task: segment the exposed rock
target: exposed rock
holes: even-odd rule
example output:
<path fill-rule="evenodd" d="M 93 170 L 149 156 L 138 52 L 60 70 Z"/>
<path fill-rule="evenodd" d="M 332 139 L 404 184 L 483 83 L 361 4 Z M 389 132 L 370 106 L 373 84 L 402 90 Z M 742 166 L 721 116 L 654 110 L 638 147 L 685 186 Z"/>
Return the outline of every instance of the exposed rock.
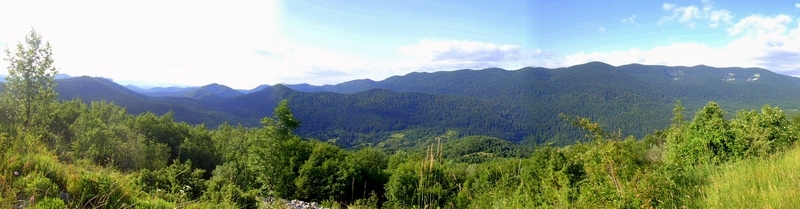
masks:
<path fill-rule="evenodd" d="M 268 205 L 285 205 L 285 209 L 329 209 L 323 207 L 317 203 L 315 202 L 306 202 L 298 200 L 294 200 L 288 201 L 281 199 L 277 199 L 270 197 L 269 198 L 265 198 L 264 201 Z"/>

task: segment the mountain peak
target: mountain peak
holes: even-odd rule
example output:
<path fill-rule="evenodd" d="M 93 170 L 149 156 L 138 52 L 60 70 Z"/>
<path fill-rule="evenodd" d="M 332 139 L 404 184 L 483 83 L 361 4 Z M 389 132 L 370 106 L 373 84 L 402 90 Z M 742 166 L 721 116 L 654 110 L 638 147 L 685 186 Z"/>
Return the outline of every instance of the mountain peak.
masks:
<path fill-rule="evenodd" d="M 243 95 L 243 93 L 233 89 L 227 86 L 215 83 L 213 83 L 201 87 L 189 93 L 186 97 L 195 98 L 202 98 L 211 96 L 214 97 L 233 97 Z"/>
<path fill-rule="evenodd" d="M 598 61 L 594 61 L 590 62 L 572 66 L 569 68 L 578 67 L 585 67 L 598 68 L 602 67 L 603 68 L 614 68 L 615 66 L 602 62 Z"/>

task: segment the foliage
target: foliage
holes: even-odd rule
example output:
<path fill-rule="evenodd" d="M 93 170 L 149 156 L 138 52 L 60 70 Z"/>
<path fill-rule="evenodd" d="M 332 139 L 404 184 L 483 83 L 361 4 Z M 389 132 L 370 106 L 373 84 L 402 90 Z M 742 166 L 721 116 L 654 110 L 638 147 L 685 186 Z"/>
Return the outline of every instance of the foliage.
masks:
<path fill-rule="evenodd" d="M 759 112 L 742 110 L 733 119 L 726 119 L 723 110 L 713 102 L 700 110 L 691 121 L 683 121 L 680 103 L 676 108 L 676 115 L 670 127 L 637 141 L 632 137 L 623 138 L 620 132 L 609 132 L 589 118 L 562 116 L 587 132 L 588 140 L 566 147 L 543 146 L 527 148 L 491 137 L 477 136 L 458 138 L 448 133 L 417 142 L 416 146 L 393 151 L 389 156 L 385 150 L 366 146 L 356 150 L 344 150 L 330 143 L 303 139 L 293 133 L 299 123 L 288 108 L 288 102 L 280 103 L 274 118 L 263 118 L 264 128 L 248 128 L 224 124 L 214 130 L 174 121 L 169 114 L 158 116 L 153 114 L 129 115 L 119 106 L 103 102 L 82 105 L 74 100 L 57 105 L 62 108 L 50 124 L 51 135 L 69 147 L 69 157 L 57 157 L 58 149 L 30 134 L 11 136 L 22 140 L 7 140 L 0 134 L 0 140 L 20 152 L 4 152 L 2 172 L 19 171 L 24 173 L 8 184 L 9 175 L 0 176 L 1 199 L 21 204 L 30 204 L 29 197 L 38 197 L 37 205 L 94 206 L 170 208 L 174 207 L 207 208 L 256 208 L 263 203 L 261 198 L 268 197 L 324 202 L 335 207 L 437 208 L 552 207 L 701 207 L 707 204 L 701 197 L 717 197 L 718 189 L 704 190 L 719 185 L 714 169 L 742 160 L 756 162 L 782 152 L 794 143 L 798 125 L 777 108 L 766 106 Z M 692 140 L 703 142 L 701 148 L 692 148 L 693 144 L 681 144 Z M 685 161 L 677 162 L 669 156 L 683 156 Z M 698 157 L 677 155 L 681 153 L 691 153 Z M 677 148 L 690 149 L 698 152 L 685 152 Z M 172 146 L 179 151 L 171 156 Z"/>
<path fill-rule="evenodd" d="M 53 66 L 52 49 L 49 42 L 42 43 L 42 37 L 32 29 L 25 39 L 25 45 L 18 43 L 14 54 L 7 48 L 5 61 L 9 62 L 7 81 L 5 89 L 10 97 L 11 101 L 10 105 L 17 111 L 17 119 L 22 127 L 30 131 L 31 128 L 43 128 L 50 119 L 50 115 L 52 104 L 58 96 L 54 89 L 54 77 L 57 71 Z"/>
<path fill-rule="evenodd" d="M 282 102 L 280 106 L 275 109 L 277 119 L 265 118 L 261 121 L 264 126 L 260 133 L 260 136 L 254 139 L 249 164 L 256 174 L 256 181 L 268 191 L 269 195 L 273 195 L 280 198 L 290 198 L 295 197 L 297 189 L 295 185 L 295 179 L 299 174 L 301 167 L 311 154 L 312 148 L 309 144 L 304 142 L 297 136 L 290 132 L 295 129 L 299 123 L 295 123 L 286 102 Z"/>
<path fill-rule="evenodd" d="M 296 193 L 296 197 L 316 201 L 331 199 L 343 200 L 347 186 L 354 186 L 355 176 L 355 170 L 347 165 L 344 151 L 332 145 L 324 143 L 315 143 L 308 158 L 301 167 L 294 182 L 297 189 Z"/>
<path fill-rule="evenodd" d="M 187 161 L 182 163 L 176 159 L 170 166 L 156 170 L 151 171 L 146 169 L 140 171 L 136 183 L 141 186 L 143 190 L 157 195 L 167 200 L 174 201 L 186 201 L 199 198 L 205 190 L 205 182 L 202 177 L 205 171 L 198 168 L 193 169 L 191 161 Z"/>
<path fill-rule="evenodd" d="M 765 104 L 759 113 L 754 110 L 748 111 L 742 110 L 737 113 L 737 117 L 731 120 L 731 130 L 734 134 L 735 140 L 731 145 L 733 152 L 737 158 L 743 158 L 751 156 L 765 156 L 782 150 L 787 148 L 797 140 L 798 136 L 798 129 L 795 128 L 785 113 L 776 107 L 771 107 Z"/>
<path fill-rule="evenodd" d="M 69 201 L 75 201 L 84 207 L 96 208 L 97 207 L 120 208 L 127 205 L 132 205 L 132 194 L 125 185 L 122 184 L 108 174 L 91 172 L 83 172 L 75 179 L 70 179 L 66 191 L 70 194 L 74 194 L 74 200 Z"/>
<path fill-rule="evenodd" d="M 167 165 L 168 148 L 163 144 L 149 140 L 139 132 L 132 128 L 128 123 L 134 119 L 126 113 L 124 109 L 116 105 L 103 102 L 93 102 L 87 112 L 79 115 L 69 127 L 70 131 L 76 133 L 71 145 L 73 155 L 77 158 L 90 160 L 98 164 L 112 166 L 128 171 L 143 169 L 157 169 Z"/>

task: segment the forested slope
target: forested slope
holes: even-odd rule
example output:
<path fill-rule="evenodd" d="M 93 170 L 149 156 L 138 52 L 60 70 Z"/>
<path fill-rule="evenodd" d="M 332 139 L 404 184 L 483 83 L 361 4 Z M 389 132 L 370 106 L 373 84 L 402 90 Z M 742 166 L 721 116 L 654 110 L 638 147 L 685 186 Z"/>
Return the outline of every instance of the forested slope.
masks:
<path fill-rule="evenodd" d="M 709 101 L 717 101 L 726 105 L 730 110 L 759 108 L 763 104 L 772 104 L 792 112 L 800 107 L 800 80 L 757 68 L 716 68 L 704 66 L 683 67 L 652 66 L 635 64 L 616 67 L 598 62 L 593 62 L 566 68 L 525 68 L 511 71 L 495 68 L 479 70 L 461 70 L 448 72 L 418 73 L 391 77 L 381 81 L 357 80 L 336 85 L 319 86 L 301 85 L 275 85 L 244 95 L 227 97 L 209 96 L 199 100 L 181 97 L 143 97 L 105 80 L 99 79 L 104 85 L 81 88 L 71 87 L 68 83 L 87 82 L 87 78 L 58 80 L 65 84 L 58 88 L 64 99 L 79 97 L 89 100 L 106 99 L 128 108 L 130 112 L 136 114 L 146 111 L 162 113 L 173 109 L 176 120 L 215 126 L 224 121 L 249 126 L 258 125 L 259 118 L 270 115 L 270 111 L 281 99 L 288 99 L 302 121 L 310 121 L 297 130 L 300 135 L 325 140 L 331 139 L 347 146 L 364 143 L 378 143 L 387 139 L 394 133 L 409 129 L 436 135 L 453 129 L 463 136 L 479 134 L 497 137 L 514 142 L 538 144 L 548 142 L 567 145 L 582 135 L 575 129 L 565 125 L 558 115 L 578 115 L 594 118 L 608 130 L 621 129 L 625 135 L 642 136 L 668 124 L 667 118 L 675 101 L 680 100 L 689 108 L 697 108 Z"/>

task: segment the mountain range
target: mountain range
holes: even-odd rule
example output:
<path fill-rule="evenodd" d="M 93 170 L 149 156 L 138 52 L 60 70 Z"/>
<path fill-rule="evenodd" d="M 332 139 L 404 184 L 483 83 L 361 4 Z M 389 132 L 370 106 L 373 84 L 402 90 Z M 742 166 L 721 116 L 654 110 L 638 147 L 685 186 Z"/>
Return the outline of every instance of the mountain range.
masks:
<path fill-rule="evenodd" d="M 138 93 L 151 97 L 183 97 L 197 99 L 202 99 L 208 97 L 233 97 L 243 95 L 244 93 L 226 86 L 215 83 L 199 87 L 158 87 L 146 89 L 137 87 L 132 85 L 126 85 L 125 87 Z"/>
<path fill-rule="evenodd" d="M 391 77 L 381 81 L 355 80 L 335 85 L 315 86 L 306 84 L 263 86 L 250 91 L 236 90 L 218 84 L 189 88 L 137 89 L 131 86 L 124 87 L 104 78 L 82 77 L 59 79 L 57 89 L 62 99 L 80 98 L 85 101 L 106 100 L 125 107 L 132 115 L 150 111 L 160 114 L 173 110 L 175 119 L 194 124 L 203 123 L 212 128 L 224 122 L 258 127 L 260 118 L 269 116 L 279 100 L 287 99 L 294 114 L 302 123 L 297 133 L 303 136 L 332 141 L 344 146 L 352 146 L 365 143 L 380 143 L 400 133 L 409 140 L 455 131 L 462 135 L 487 135 L 518 143 L 546 143 L 566 144 L 582 139 L 582 132 L 559 118 L 559 114 L 592 118 L 608 130 L 619 130 L 624 134 L 640 137 L 653 131 L 663 129 L 669 124 L 674 104 L 677 100 L 682 100 L 689 116 L 708 101 L 717 101 L 730 112 L 742 109 L 757 109 L 766 103 L 791 112 L 800 108 L 800 79 L 757 68 L 717 68 L 705 66 L 677 67 L 632 64 L 616 67 L 598 62 L 554 69 L 529 67 L 515 70 L 507 70 L 496 68 L 419 73 Z"/>

